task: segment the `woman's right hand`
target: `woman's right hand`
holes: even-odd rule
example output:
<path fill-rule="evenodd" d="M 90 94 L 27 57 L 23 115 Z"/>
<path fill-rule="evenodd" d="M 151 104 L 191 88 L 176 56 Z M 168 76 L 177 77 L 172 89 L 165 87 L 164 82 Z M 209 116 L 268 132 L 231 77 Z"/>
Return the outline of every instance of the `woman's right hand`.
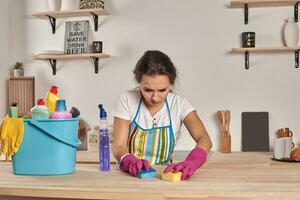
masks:
<path fill-rule="evenodd" d="M 147 160 L 143 159 L 139 159 L 137 158 L 133 155 L 128 153 L 120 160 L 120 164 L 119 166 L 121 170 L 130 174 L 133 176 L 138 176 L 142 169 L 148 171 L 150 167 L 149 163 Z"/>

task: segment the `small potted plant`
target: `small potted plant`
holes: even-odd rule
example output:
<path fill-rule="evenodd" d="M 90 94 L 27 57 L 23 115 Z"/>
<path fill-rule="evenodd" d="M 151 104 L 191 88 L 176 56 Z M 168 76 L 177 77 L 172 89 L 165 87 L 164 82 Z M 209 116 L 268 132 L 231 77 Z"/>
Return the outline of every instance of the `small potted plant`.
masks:
<path fill-rule="evenodd" d="M 13 73 L 13 77 L 19 77 L 24 76 L 24 71 L 23 66 L 24 66 L 22 62 L 16 62 L 14 66 Z"/>

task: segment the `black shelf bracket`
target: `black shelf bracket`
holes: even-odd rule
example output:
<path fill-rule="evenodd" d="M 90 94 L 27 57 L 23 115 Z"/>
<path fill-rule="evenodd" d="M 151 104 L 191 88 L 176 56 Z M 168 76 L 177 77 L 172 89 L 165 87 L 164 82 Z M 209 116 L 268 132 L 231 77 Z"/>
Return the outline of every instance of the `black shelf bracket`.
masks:
<path fill-rule="evenodd" d="M 298 20 L 298 7 L 299 1 L 297 1 L 294 6 L 294 22 L 296 22 L 297 24 Z"/>
<path fill-rule="evenodd" d="M 92 57 L 94 65 L 96 75 L 99 71 L 99 58 L 95 57 Z"/>
<path fill-rule="evenodd" d="M 249 52 L 247 51 L 245 51 L 245 69 L 248 70 L 249 68 Z"/>
<path fill-rule="evenodd" d="M 295 68 L 299 68 L 299 50 L 296 50 L 295 53 Z"/>
<path fill-rule="evenodd" d="M 248 17 L 249 13 L 247 12 L 249 12 L 248 8 L 248 4 L 244 4 L 244 23 L 245 25 L 248 24 Z M 298 7 L 299 1 L 297 1 L 294 6 L 294 22 L 296 22 L 297 24 L 298 20 Z"/>
<path fill-rule="evenodd" d="M 244 4 L 244 24 L 247 25 L 248 23 L 248 4 Z"/>
<path fill-rule="evenodd" d="M 299 68 L 299 53 L 300 49 L 296 50 L 295 51 L 295 68 Z M 248 70 L 249 68 L 249 52 L 247 51 L 245 51 L 245 69 Z"/>
<path fill-rule="evenodd" d="M 98 15 L 94 14 L 96 13 L 91 12 L 92 17 L 93 15 L 94 23 L 94 30 L 97 31 L 98 31 Z"/>
<path fill-rule="evenodd" d="M 48 59 L 52 68 L 52 74 L 55 75 L 56 75 L 56 59 Z"/>
<path fill-rule="evenodd" d="M 56 28 L 56 18 L 55 18 L 51 16 L 47 15 L 48 18 L 52 28 L 52 34 L 55 34 Z"/>

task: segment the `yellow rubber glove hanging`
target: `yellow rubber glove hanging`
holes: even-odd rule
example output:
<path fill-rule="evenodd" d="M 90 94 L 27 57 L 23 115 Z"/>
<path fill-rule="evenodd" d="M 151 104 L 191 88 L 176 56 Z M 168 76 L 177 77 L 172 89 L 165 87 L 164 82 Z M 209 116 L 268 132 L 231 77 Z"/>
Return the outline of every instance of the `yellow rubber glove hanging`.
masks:
<path fill-rule="evenodd" d="M 21 145 L 24 133 L 24 126 L 23 119 L 21 118 L 11 118 L 5 117 L 2 122 L 1 124 L 0 131 L 0 142 L 1 146 L 0 151 L 0 156 L 2 153 L 6 155 L 6 159 L 7 161 L 11 159 L 11 156 L 15 154 L 18 150 L 20 145 Z"/>

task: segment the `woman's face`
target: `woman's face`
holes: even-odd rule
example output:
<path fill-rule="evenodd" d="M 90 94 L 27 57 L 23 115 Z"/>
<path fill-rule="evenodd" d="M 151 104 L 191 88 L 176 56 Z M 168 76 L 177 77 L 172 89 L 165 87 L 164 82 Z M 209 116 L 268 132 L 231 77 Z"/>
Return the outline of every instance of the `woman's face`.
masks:
<path fill-rule="evenodd" d="M 152 76 L 148 75 L 143 75 L 140 84 L 140 89 L 142 94 L 144 98 L 144 100 L 147 106 L 153 106 L 153 107 L 161 105 L 165 100 L 167 96 L 170 91 L 172 86 L 170 82 L 169 77 L 166 75 L 156 75 Z"/>

